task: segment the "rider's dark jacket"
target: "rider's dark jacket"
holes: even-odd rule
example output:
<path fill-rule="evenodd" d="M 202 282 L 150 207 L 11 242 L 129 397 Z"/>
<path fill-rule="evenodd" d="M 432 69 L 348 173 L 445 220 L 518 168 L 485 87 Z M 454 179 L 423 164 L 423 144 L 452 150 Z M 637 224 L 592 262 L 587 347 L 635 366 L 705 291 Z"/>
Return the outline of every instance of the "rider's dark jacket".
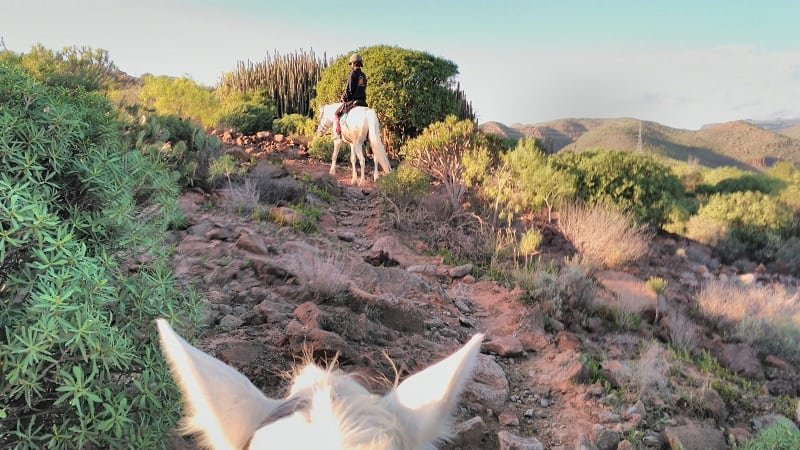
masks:
<path fill-rule="evenodd" d="M 367 106 L 366 97 L 367 77 L 362 71 L 360 67 L 357 67 L 352 70 L 347 83 L 345 91 L 342 97 L 342 101 L 348 103 L 352 102 L 352 106 Z"/>

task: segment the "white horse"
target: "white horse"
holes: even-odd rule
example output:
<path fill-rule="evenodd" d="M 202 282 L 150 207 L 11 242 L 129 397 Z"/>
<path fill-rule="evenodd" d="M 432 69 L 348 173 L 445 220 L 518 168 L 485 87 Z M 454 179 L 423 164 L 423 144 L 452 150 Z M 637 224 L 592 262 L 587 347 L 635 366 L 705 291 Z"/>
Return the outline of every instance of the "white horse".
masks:
<path fill-rule="evenodd" d="M 334 369 L 323 369 L 311 362 L 297 372 L 287 397 L 281 400 L 268 398 L 238 371 L 192 346 L 175 333 L 163 318 L 157 322 L 163 352 L 185 400 L 187 414 L 183 422 L 183 432 L 199 434 L 203 446 L 217 450 L 252 450 L 271 449 L 294 450 L 435 450 L 434 444 L 451 436 L 452 415 L 458 400 L 475 367 L 483 336 L 478 334 L 459 350 L 447 358 L 408 378 L 383 397 L 370 393 L 350 376 Z"/>
<path fill-rule="evenodd" d="M 341 122 L 341 128 L 342 140 L 336 137 L 334 126 L 335 122 L 335 113 L 342 103 L 335 103 L 322 106 L 316 134 L 323 134 L 328 127 L 332 128 L 333 142 L 334 147 L 330 174 L 334 175 L 340 145 L 343 139 L 350 145 L 351 151 L 352 178 L 350 183 L 355 184 L 357 180 L 356 161 L 357 156 L 361 166 L 361 173 L 359 185 L 363 185 L 365 178 L 365 159 L 363 147 L 365 141 L 369 139 L 375 161 L 373 178 L 377 181 L 379 165 L 387 175 L 391 170 L 385 147 L 382 142 L 378 119 L 374 110 L 366 107 L 356 107 L 350 110 Z"/>

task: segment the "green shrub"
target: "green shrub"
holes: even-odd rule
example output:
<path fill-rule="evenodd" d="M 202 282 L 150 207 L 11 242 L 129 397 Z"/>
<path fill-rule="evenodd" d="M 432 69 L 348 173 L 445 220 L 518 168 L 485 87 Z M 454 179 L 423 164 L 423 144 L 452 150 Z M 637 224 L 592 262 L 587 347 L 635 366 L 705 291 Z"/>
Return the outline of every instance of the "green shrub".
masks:
<path fill-rule="evenodd" d="M 636 220 L 659 226 L 664 223 L 674 204 L 685 196 L 680 180 L 665 166 L 649 155 L 615 151 L 597 150 L 578 153 L 574 152 L 561 152 L 551 157 L 550 162 L 555 169 L 567 171 L 575 176 L 577 181 L 577 198 L 590 204 L 611 203 L 627 211 L 632 212 Z"/>
<path fill-rule="evenodd" d="M 419 201 L 421 197 L 430 191 L 430 183 L 426 174 L 420 170 L 413 167 L 407 164 L 403 163 L 398 168 L 387 175 L 378 179 L 377 185 L 382 195 L 394 204 L 399 213 L 405 210 L 413 204 Z"/>
<path fill-rule="evenodd" d="M 537 303 L 543 305 L 546 313 L 553 318 L 562 319 L 568 308 L 580 314 L 585 314 L 592 305 L 597 286 L 590 276 L 586 268 L 577 264 L 567 264 L 562 268 L 543 266 L 538 267 L 517 269 L 512 272 L 513 279 L 523 292 L 521 300 L 526 303 L 532 304 Z"/>
<path fill-rule="evenodd" d="M 134 145 L 141 153 L 158 159 L 165 164 L 168 169 L 175 171 L 179 174 L 179 185 L 189 187 L 197 185 L 207 189 L 208 167 L 210 157 L 220 149 L 221 143 L 215 135 L 207 135 L 201 127 L 193 122 L 173 115 L 161 116 L 152 114 L 143 116 L 138 124 L 133 128 L 135 139 Z"/>
<path fill-rule="evenodd" d="M 331 135 L 328 134 L 320 136 L 315 136 L 309 144 L 308 153 L 310 157 L 325 162 L 331 162 L 333 154 L 333 140 Z M 346 142 L 342 142 L 337 157 L 337 162 L 344 162 L 349 161 L 350 155 L 350 146 Z"/>
<path fill-rule="evenodd" d="M 199 123 L 204 127 L 211 127 L 217 124 L 219 112 L 222 107 L 222 103 L 212 89 L 201 86 L 189 78 L 173 78 L 166 76 L 155 76 L 147 75 L 141 78 L 143 83 L 139 96 L 140 101 L 160 115 L 172 115 L 193 120 Z"/>
<path fill-rule="evenodd" d="M 704 178 L 704 183 L 695 187 L 694 191 L 699 194 L 729 193 L 751 191 L 769 194 L 777 191 L 785 185 L 783 181 L 767 175 L 759 173 L 749 173 L 731 168 L 724 168 L 708 174 Z M 709 184 L 707 179 L 715 179 L 715 184 Z"/>
<path fill-rule="evenodd" d="M 271 100 L 267 98 L 264 91 L 254 91 L 244 92 L 220 90 L 216 93 L 222 98 L 222 110 L 217 120 L 220 124 L 229 126 L 243 134 L 252 135 L 259 131 L 266 131 L 271 130 L 275 115 L 275 108 Z"/>
<path fill-rule="evenodd" d="M 192 330 L 198 319 L 198 299 L 191 290 L 177 289 L 162 237 L 168 228 L 182 220 L 176 201 L 178 192 L 176 179 L 159 160 L 126 148 L 110 105 L 101 96 L 48 88 L 29 79 L 20 71 L 0 64 L 0 166 L 0 270 L 0 410 L 3 415 L 0 448 L 156 448 L 163 445 L 165 434 L 175 426 L 179 413 L 179 397 L 159 350 L 153 319 L 162 315 Z"/>
<path fill-rule="evenodd" d="M 21 54 L 16 60 L 23 69 L 34 79 L 48 85 L 74 89 L 78 88 L 88 91 L 95 91 L 110 88 L 121 74 L 112 61 L 107 51 L 103 49 L 95 49 L 85 46 L 80 47 L 76 46 L 66 47 L 57 51 L 48 49 L 37 43 L 31 48 L 30 52 Z"/>
<path fill-rule="evenodd" d="M 290 114 L 274 120 L 272 126 L 272 130 L 276 133 L 287 135 L 298 134 L 303 136 L 312 137 L 316 131 L 316 124 L 314 120 L 301 114 Z"/>
<path fill-rule="evenodd" d="M 792 226 L 792 215 L 778 200 L 765 194 L 756 192 L 736 192 L 728 194 L 715 194 L 710 197 L 707 203 L 698 210 L 698 217 L 714 220 L 728 227 L 728 232 L 717 245 L 717 249 L 725 261 L 731 261 L 741 258 L 754 258 L 758 260 L 767 260 L 772 258 L 781 242 L 781 236 L 788 234 Z"/>
<path fill-rule="evenodd" d="M 451 205 L 453 211 L 460 211 L 462 198 L 465 193 L 469 183 L 465 178 L 466 170 L 464 162 L 465 157 L 473 161 L 489 161 L 488 157 L 480 157 L 481 154 L 489 155 L 484 140 L 480 138 L 476 125 L 470 120 L 459 120 L 455 115 L 450 115 L 444 121 L 434 123 L 427 127 L 421 135 L 406 142 L 401 149 L 401 153 L 409 165 L 422 171 L 432 178 L 442 183 Z"/>
<path fill-rule="evenodd" d="M 743 447 L 744 450 L 791 450 L 800 448 L 800 433 L 795 425 L 783 416 L 775 421 L 772 425 L 760 432 L 753 440 Z"/>
<path fill-rule="evenodd" d="M 501 157 L 501 164 L 492 180 L 484 182 L 483 189 L 488 198 L 494 202 L 498 216 L 511 221 L 514 215 L 523 212 L 536 212 L 545 206 L 550 220 L 552 209 L 574 199 L 576 192 L 576 177 L 567 171 L 557 169 L 548 163 L 548 159 L 535 139 L 523 138 L 518 141 L 517 146 Z"/>

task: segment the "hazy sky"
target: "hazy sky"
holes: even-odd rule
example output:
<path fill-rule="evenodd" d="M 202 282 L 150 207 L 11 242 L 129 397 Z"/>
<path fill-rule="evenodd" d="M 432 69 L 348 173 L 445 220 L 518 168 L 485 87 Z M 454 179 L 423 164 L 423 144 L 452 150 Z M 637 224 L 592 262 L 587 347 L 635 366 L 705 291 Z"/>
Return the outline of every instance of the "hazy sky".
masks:
<path fill-rule="evenodd" d="M 234 70 L 237 60 L 259 60 L 276 50 L 283 54 L 312 49 L 318 54 L 344 55 L 359 47 L 384 44 L 425 51 L 456 62 L 460 72 L 459 79 L 481 122 L 494 120 L 506 123 L 535 123 L 565 117 L 631 117 L 656 121 L 673 127 L 695 129 L 706 123 L 734 120 L 800 117 L 800 0 L 690 0 L 549 0 L 534 1 L 424 0 L 369 1 L 249 0 L 0 0 L 0 36 L 11 51 L 27 51 L 36 41 L 52 49 L 74 44 L 105 48 L 120 68 L 133 75 L 147 73 L 189 76 L 206 85 L 214 85 L 224 71 Z"/>

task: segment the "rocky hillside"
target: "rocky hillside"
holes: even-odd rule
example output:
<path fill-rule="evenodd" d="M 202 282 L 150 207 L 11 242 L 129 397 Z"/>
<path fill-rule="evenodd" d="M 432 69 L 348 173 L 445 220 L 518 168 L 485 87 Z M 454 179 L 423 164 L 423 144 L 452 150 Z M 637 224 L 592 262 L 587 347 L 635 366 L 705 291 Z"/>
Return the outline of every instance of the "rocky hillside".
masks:
<path fill-rule="evenodd" d="M 778 160 L 788 160 L 800 162 L 800 141 L 789 134 L 780 134 L 743 121 L 711 125 L 696 131 L 671 128 L 657 123 L 627 118 L 615 119 L 567 119 L 534 125 L 515 125 L 509 128 L 493 122 L 491 126 L 480 126 L 487 132 L 501 131 L 501 136 L 512 137 L 521 134 L 539 138 L 548 151 L 571 150 L 581 150 L 599 148 L 629 151 L 643 150 L 657 153 L 679 161 L 697 160 L 699 164 L 711 167 L 726 165 L 749 169 L 760 169 L 771 165 Z M 641 142 L 639 138 L 641 129 Z"/>
<path fill-rule="evenodd" d="M 484 277 L 476 279 L 472 264 L 452 266 L 433 255 L 420 234 L 399 232 L 390 225 L 374 185 L 358 188 L 345 185 L 350 170 L 340 166 L 337 178 L 327 175 L 328 164 L 305 160 L 300 150 L 287 145 L 263 144 L 269 149 L 251 173 L 261 187 L 265 183 L 277 192 L 268 219 L 256 213 L 238 214 L 232 204 L 233 193 L 222 189 L 211 195 L 188 191 L 179 201 L 189 221 L 185 229 L 173 233 L 175 275 L 184 283 L 197 285 L 208 297 L 206 324 L 198 346 L 238 369 L 270 396 L 283 396 L 287 386 L 283 375 L 307 348 L 316 359 L 328 361 L 336 355 L 343 371 L 359 374 L 373 392 L 386 392 L 397 371 L 402 378 L 445 356 L 478 331 L 487 335 L 474 379 L 469 386 L 457 413 L 457 435 L 447 449 L 617 449 L 647 448 L 726 449 L 753 436 L 781 414 L 797 420 L 794 399 L 800 389 L 797 367 L 774 355 L 761 359 L 748 345 L 726 340 L 710 328 L 693 333 L 695 354 L 667 358 L 664 348 L 678 335 L 680 323 L 668 320 L 670 313 L 691 304 L 702 282 L 718 279 L 736 279 L 745 284 L 765 283 L 779 278 L 762 271 L 743 273 L 714 259 L 707 248 L 679 239 L 661 236 L 653 241 L 649 257 L 624 270 L 597 272 L 596 312 L 581 311 L 585 320 L 568 322 L 546 319 L 539 308 L 520 302 L 520 291 Z M 542 258 L 556 263 L 574 251 L 554 227 L 546 227 Z M 601 306 L 622 300 L 638 304 L 633 320 L 641 327 L 623 328 Z M 299 212 L 287 207 L 293 194 L 325 211 L 306 228 Z M 645 288 L 645 280 L 656 274 L 670 283 L 657 315 L 657 298 Z M 630 387 L 632 369 L 640 379 L 649 379 L 644 392 Z M 174 438 L 170 448 L 195 449 L 193 442 Z M 228 151 L 248 153 L 230 137 Z M 797 286 L 797 279 L 783 277 L 781 281 Z M 316 187 L 304 190 L 304 182 Z"/>

